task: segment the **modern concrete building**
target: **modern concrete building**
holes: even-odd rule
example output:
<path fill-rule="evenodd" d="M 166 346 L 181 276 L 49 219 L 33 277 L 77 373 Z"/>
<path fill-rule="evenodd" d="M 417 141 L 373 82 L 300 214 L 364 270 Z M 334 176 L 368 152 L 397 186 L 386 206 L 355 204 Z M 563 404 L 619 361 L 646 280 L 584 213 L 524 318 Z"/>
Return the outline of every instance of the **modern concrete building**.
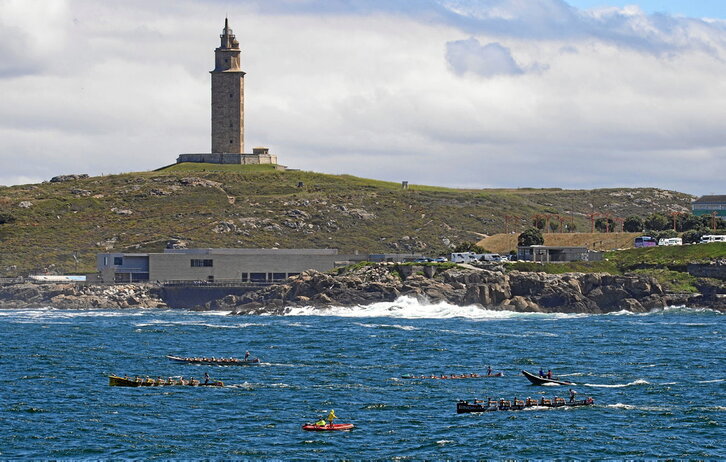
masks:
<path fill-rule="evenodd" d="M 97 255 L 97 268 L 104 282 L 175 281 L 242 282 L 266 283 L 280 281 L 309 269 L 327 271 L 350 262 L 349 256 L 340 256 L 337 249 L 167 249 L 162 253 L 105 253 Z M 358 260 L 363 260 L 366 256 L 361 256 Z"/>
<path fill-rule="evenodd" d="M 726 195 L 710 195 L 706 196 L 703 196 L 691 203 L 691 207 L 693 215 L 701 216 L 706 215 L 711 216 L 714 211 L 717 217 L 726 218 Z"/>
<path fill-rule="evenodd" d="M 537 245 L 533 246 L 522 246 L 518 247 L 517 258 L 524 261 L 547 262 L 545 263 L 554 262 L 589 261 L 600 261 L 603 257 L 602 252 L 589 251 L 586 247 L 566 247 L 544 246 Z"/>
<path fill-rule="evenodd" d="M 223 164 L 277 164 L 277 156 L 270 154 L 267 148 L 254 148 L 252 154 L 244 153 L 244 79 L 245 73 L 241 68 L 241 52 L 238 41 L 225 18 L 225 25 L 220 38 L 220 46 L 215 49 L 215 66 L 211 72 L 211 153 L 202 153 L 180 154 L 176 163 L 189 162 L 199 162 Z"/>

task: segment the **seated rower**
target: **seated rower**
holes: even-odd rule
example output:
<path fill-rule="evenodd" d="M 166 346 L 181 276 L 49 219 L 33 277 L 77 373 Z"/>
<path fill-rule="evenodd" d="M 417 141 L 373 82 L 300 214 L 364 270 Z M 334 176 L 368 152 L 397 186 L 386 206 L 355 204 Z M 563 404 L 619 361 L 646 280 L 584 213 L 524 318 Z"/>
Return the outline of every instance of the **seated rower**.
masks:
<path fill-rule="evenodd" d="M 321 420 L 316 421 L 314 425 L 316 426 L 320 426 L 322 427 L 326 426 L 327 423 L 325 419 L 323 418 L 319 419 Z"/>

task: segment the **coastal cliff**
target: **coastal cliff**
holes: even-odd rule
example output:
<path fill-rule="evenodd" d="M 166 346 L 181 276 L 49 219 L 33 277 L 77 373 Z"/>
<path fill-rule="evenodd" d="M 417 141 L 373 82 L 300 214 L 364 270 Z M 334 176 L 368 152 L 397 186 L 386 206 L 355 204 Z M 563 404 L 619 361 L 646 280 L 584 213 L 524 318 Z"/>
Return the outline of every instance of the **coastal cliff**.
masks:
<path fill-rule="evenodd" d="M 366 305 L 377 302 L 391 302 L 402 296 L 413 296 L 432 303 L 445 302 L 457 305 L 477 305 L 487 309 L 529 312 L 605 313 L 617 311 L 645 312 L 672 304 L 706 303 L 708 307 L 724 309 L 723 300 L 718 299 L 718 303 L 711 303 L 701 297 L 673 297 L 665 293 L 660 284 L 652 277 L 641 275 L 616 276 L 596 273 L 582 273 L 552 274 L 514 271 L 507 273 L 501 268 L 488 269 L 457 267 L 441 270 L 433 266 L 413 266 L 379 264 L 359 267 L 337 275 L 308 271 L 277 285 L 240 296 L 231 295 L 207 304 L 204 308 L 229 310 L 236 314 L 285 314 L 291 306 L 312 306 L 322 309 L 332 306 L 347 306 Z"/>

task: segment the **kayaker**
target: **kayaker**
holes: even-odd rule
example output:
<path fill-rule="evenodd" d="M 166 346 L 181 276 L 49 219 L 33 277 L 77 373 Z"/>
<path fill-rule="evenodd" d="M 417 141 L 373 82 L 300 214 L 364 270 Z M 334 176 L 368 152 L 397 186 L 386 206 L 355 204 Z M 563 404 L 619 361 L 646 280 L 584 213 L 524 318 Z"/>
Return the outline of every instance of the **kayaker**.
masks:
<path fill-rule="evenodd" d="M 577 392 L 570 388 L 569 390 L 570 398 L 570 403 L 574 403 Z"/>
<path fill-rule="evenodd" d="M 334 422 L 334 419 L 337 419 L 337 417 L 335 414 L 333 409 L 331 409 L 327 417 L 327 419 L 329 423 L 330 426 L 332 426 Z"/>

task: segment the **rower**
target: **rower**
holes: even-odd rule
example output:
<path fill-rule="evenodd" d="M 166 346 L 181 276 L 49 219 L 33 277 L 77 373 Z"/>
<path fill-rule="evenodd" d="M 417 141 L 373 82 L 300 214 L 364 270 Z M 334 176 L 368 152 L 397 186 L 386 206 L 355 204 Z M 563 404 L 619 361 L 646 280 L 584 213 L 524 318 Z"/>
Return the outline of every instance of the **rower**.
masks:
<path fill-rule="evenodd" d="M 487 371 L 487 375 L 490 376 L 492 375 L 492 370 L 491 366 L 488 366 Z"/>
<path fill-rule="evenodd" d="M 331 427 L 333 426 L 334 421 L 337 417 L 335 414 L 333 409 L 331 409 L 327 417 L 328 422 Z"/>
<path fill-rule="evenodd" d="M 204 374 L 205 381 L 205 385 L 209 383 L 209 378 L 210 378 L 208 373 L 206 371 Z"/>
<path fill-rule="evenodd" d="M 542 367 L 540 367 L 539 371 L 539 375 L 542 379 L 543 378 L 545 377 L 545 374 Z"/>
<path fill-rule="evenodd" d="M 551 369 L 550 371 L 549 369 L 547 373 L 547 378 L 551 380 L 553 378 L 552 373 Z"/>
<path fill-rule="evenodd" d="M 577 392 L 570 388 L 569 390 L 570 398 L 570 403 L 574 403 Z"/>
<path fill-rule="evenodd" d="M 247 350 L 244 357 L 244 361 L 247 361 L 250 355 L 250 352 L 248 351 Z"/>

